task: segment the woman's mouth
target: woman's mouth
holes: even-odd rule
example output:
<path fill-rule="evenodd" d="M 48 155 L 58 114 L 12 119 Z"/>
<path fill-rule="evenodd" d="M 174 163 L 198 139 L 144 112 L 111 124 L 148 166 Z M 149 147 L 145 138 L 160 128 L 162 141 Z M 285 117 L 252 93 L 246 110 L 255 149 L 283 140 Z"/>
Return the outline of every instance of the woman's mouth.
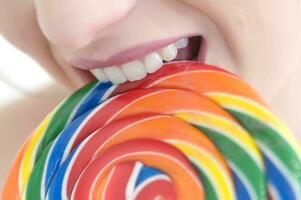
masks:
<path fill-rule="evenodd" d="M 205 54 L 205 42 L 201 36 L 192 36 L 190 37 L 185 37 L 178 39 L 172 39 L 164 41 L 154 42 L 150 44 L 135 47 L 117 54 L 104 61 L 100 61 L 91 59 L 80 59 L 71 61 L 72 66 L 88 70 L 101 82 L 105 82 L 110 81 L 114 84 L 120 84 L 129 81 L 136 81 L 142 79 L 147 76 L 147 74 L 153 73 L 162 67 L 164 63 L 169 62 L 187 60 L 203 62 Z"/>

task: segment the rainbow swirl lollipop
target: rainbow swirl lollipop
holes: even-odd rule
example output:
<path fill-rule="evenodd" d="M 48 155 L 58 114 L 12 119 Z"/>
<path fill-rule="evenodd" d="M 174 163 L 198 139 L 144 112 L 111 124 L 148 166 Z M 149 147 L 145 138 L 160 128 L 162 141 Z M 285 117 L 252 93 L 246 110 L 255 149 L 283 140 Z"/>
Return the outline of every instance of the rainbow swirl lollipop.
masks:
<path fill-rule="evenodd" d="M 140 81 L 116 86 L 109 83 L 101 83 L 93 82 L 74 93 L 48 115 L 20 150 L 8 177 L 2 196 L 3 200 L 12 199 L 47 199 L 51 200 L 68 199 L 207 199 L 211 200 L 250 199 L 281 199 L 286 200 L 301 199 L 301 153 L 299 145 L 288 130 L 271 112 L 267 105 L 253 89 L 235 75 L 215 67 L 193 62 L 180 62 L 167 64 L 155 73 Z"/>

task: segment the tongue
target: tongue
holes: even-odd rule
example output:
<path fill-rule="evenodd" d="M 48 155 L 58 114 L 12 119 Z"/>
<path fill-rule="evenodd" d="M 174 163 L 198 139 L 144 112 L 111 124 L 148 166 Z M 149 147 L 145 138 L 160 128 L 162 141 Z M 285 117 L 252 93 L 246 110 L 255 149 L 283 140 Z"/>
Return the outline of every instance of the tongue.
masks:
<path fill-rule="evenodd" d="M 187 47 L 180 49 L 178 49 L 178 53 L 176 58 L 174 59 L 175 61 L 190 60 L 196 60 L 199 53 L 200 48 L 201 44 L 201 37 L 199 36 L 195 36 L 190 38 L 189 37 L 189 42 Z"/>

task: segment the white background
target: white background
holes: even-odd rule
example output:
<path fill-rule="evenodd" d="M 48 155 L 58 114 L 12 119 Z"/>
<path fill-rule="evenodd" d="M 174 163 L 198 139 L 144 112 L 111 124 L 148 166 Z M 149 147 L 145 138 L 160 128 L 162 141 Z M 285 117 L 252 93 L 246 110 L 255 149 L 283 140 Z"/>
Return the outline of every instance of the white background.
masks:
<path fill-rule="evenodd" d="M 8 43 L 5 39 L 0 36 L 0 132 L 1 136 L 0 143 L 0 191 L 1 191 L 9 169 L 19 148 L 43 118 L 67 95 L 65 90 L 60 86 L 56 85 L 53 79 L 36 63 L 29 57 Z"/>

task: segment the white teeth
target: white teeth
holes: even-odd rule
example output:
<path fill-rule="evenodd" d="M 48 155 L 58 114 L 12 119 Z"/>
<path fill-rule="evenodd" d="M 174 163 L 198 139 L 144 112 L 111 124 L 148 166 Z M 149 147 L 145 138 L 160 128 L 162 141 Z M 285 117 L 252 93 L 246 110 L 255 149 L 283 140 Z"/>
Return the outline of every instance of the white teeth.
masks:
<path fill-rule="evenodd" d="M 127 80 L 132 81 L 139 80 L 143 78 L 149 73 L 153 73 L 162 67 L 163 61 L 171 61 L 175 59 L 180 48 L 185 48 L 188 44 L 188 39 L 182 39 L 174 43 L 167 46 L 163 48 L 158 52 L 153 52 L 145 56 L 141 61 L 137 60 L 126 63 L 120 66 L 115 66 L 103 68 L 91 69 L 91 73 L 101 82 L 111 81 L 114 84 L 120 84 L 126 82 Z"/>
<path fill-rule="evenodd" d="M 160 50 L 160 53 L 159 53 L 163 60 L 166 61 L 171 61 L 176 58 L 177 54 L 177 49 L 175 45 L 176 44 L 172 44 Z"/>
<path fill-rule="evenodd" d="M 147 73 L 147 72 L 142 62 L 138 61 L 132 61 L 134 62 L 130 62 L 121 66 L 122 70 L 127 78 L 128 80 L 132 81 L 139 80 L 145 77 Z"/>
<path fill-rule="evenodd" d="M 152 53 L 148 55 L 144 58 L 144 64 L 146 69 L 148 73 L 153 73 L 159 69 L 162 65 L 163 64 L 163 60 L 162 59 L 158 53 Z"/>
<path fill-rule="evenodd" d="M 123 83 L 127 81 L 127 79 L 123 73 L 120 67 L 112 66 L 114 67 L 110 67 L 104 68 L 104 72 L 105 74 L 108 78 L 113 84 L 118 84 Z"/>
<path fill-rule="evenodd" d="M 176 47 L 178 48 L 176 49 L 181 49 L 187 47 L 188 45 L 188 41 L 189 43 L 188 38 L 183 38 L 185 39 L 181 39 L 175 42 Z"/>
<path fill-rule="evenodd" d="M 92 69 L 91 72 L 100 82 L 107 82 L 108 80 L 107 76 L 105 74 L 103 69 L 98 68 L 96 69 Z"/>

